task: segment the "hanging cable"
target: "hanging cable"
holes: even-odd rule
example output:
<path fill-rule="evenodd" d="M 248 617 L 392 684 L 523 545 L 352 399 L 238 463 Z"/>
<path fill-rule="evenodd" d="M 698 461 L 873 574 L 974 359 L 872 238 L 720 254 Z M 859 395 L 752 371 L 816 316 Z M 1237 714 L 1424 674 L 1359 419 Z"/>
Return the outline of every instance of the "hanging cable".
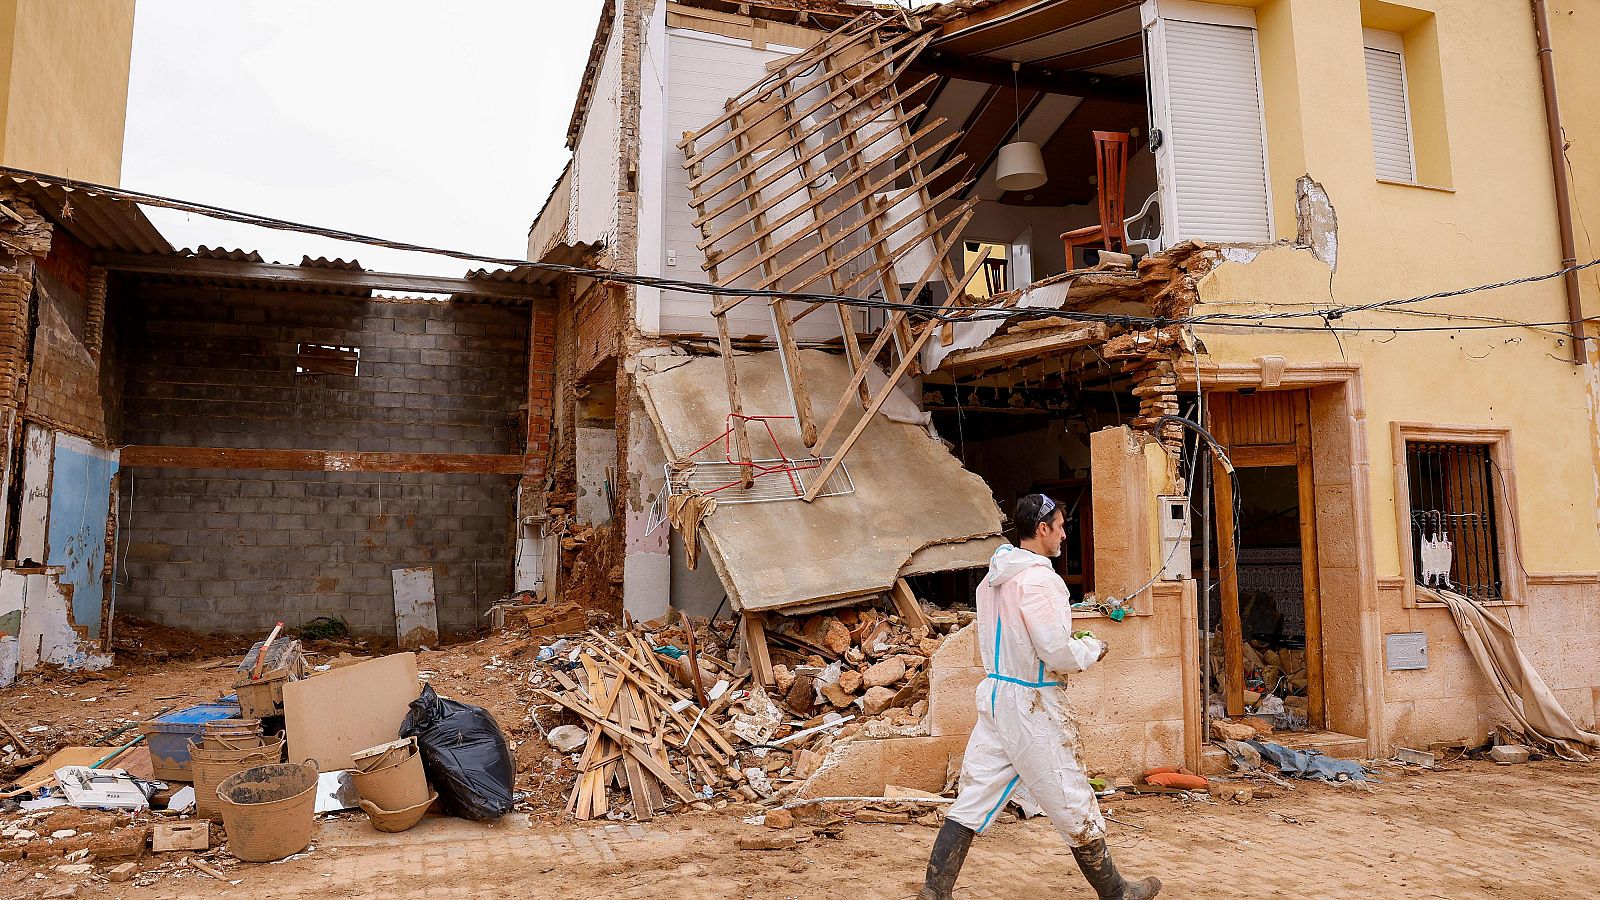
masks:
<path fill-rule="evenodd" d="M 1209 313 L 1179 317 L 1099 313 L 1045 308 L 970 308 L 953 312 L 915 304 L 833 294 L 732 287 L 597 268 L 493 256 L 388 239 L 245 212 L 212 205 L 0 165 L 1 174 L 151 207 L 169 209 L 248 225 L 397 250 L 511 268 L 527 268 L 617 283 L 719 297 L 778 298 L 821 303 L 837 303 L 859 308 L 901 311 L 917 318 L 943 322 L 1059 318 L 1074 322 L 1099 323 L 1125 328 L 1146 329 L 1182 325 L 1341 333 L 1385 332 L 1392 333 L 1447 332 L 1523 328 L 1578 327 L 1599 317 L 1568 321 L 1497 323 L 1469 326 L 1408 327 L 1404 326 L 1337 326 L 1332 323 L 1351 314 L 1473 294 L 1554 279 L 1599 265 L 1600 258 L 1554 271 L 1494 283 L 1322 310 L 1292 310 L 1251 313 Z M 1288 319 L 1318 319 L 1321 324 L 1304 326 L 1265 324 Z"/>

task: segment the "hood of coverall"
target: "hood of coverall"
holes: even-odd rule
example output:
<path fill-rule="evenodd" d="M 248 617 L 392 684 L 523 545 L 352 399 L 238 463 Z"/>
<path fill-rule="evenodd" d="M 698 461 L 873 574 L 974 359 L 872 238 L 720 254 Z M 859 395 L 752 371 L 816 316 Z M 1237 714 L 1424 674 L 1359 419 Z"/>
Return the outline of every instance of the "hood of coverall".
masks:
<path fill-rule="evenodd" d="M 990 560 L 987 581 L 988 585 L 997 587 L 1009 581 L 1027 569 L 1036 566 L 1053 567 L 1049 558 L 1009 544 L 1005 544 L 996 549 Z"/>

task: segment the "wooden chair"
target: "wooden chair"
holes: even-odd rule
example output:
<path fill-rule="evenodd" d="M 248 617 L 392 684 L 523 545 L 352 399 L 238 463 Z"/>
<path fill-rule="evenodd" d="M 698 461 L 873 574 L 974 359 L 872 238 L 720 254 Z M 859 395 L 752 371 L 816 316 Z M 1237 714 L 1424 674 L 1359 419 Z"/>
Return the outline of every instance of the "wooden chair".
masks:
<path fill-rule="evenodd" d="M 988 290 L 988 295 L 992 297 L 1006 290 L 1007 272 L 1007 259 L 990 256 L 983 261 L 985 283 Z"/>
<path fill-rule="evenodd" d="M 1100 224 L 1077 229 L 1062 234 L 1061 238 L 1065 246 L 1068 270 L 1075 268 L 1074 247 L 1087 247 L 1123 252 L 1126 242 L 1125 224 L 1124 220 L 1128 149 L 1130 138 L 1128 133 L 1094 131 L 1093 135 L 1096 153 L 1097 201 Z"/>

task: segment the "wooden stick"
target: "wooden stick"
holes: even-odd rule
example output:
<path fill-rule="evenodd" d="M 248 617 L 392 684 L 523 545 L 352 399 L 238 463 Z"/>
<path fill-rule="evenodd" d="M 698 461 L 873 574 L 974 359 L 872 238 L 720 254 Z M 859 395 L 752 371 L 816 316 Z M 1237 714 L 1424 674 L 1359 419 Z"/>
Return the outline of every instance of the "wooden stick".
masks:
<path fill-rule="evenodd" d="M 921 630 L 925 637 L 931 630 L 931 626 L 926 616 L 906 579 L 902 577 L 896 579 L 891 592 L 892 599 L 899 614 L 913 630 Z"/>
<path fill-rule="evenodd" d="M 752 486 L 754 477 L 750 444 L 742 409 L 731 337 L 725 315 L 715 312 L 725 303 L 722 297 L 713 295 L 713 314 L 717 324 L 719 349 L 723 364 L 730 416 L 728 421 L 733 431 L 734 443 L 734 459 L 740 472 L 741 487 L 747 489 Z M 713 283 L 717 280 L 715 264 L 707 268 Z M 686 139 L 689 147 L 693 148 L 693 142 Z M 696 206 L 696 211 L 703 211 L 703 206 Z M 690 171 L 698 171 L 698 163 Z"/>
<path fill-rule="evenodd" d="M 735 102 L 754 101 L 766 95 L 767 91 L 763 90 L 772 79 L 793 77 L 788 72 L 801 63 L 807 62 L 814 57 L 839 51 L 867 37 L 877 25 L 861 30 L 847 43 L 838 47 L 830 46 L 835 38 L 862 21 L 869 13 L 863 13 L 809 47 L 769 64 L 769 75 L 732 98 Z M 693 133 L 686 133 L 684 139 L 678 145 L 686 154 L 693 155 L 692 144 L 732 119 L 732 110 Z M 780 77 L 779 72 L 787 73 Z M 806 65 L 807 70 L 813 66 Z"/>
<path fill-rule="evenodd" d="M 802 120 L 831 104 L 849 89 L 882 70 L 918 53 L 927 46 L 934 36 L 930 34 L 902 44 L 867 70 L 835 89 L 802 112 L 794 113 L 792 119 Z M 749 121 L 739 130 L 730 129 L 729 133 L 714 141 L 709 146 L 692 153 L 686 148 L 685 166 L 702 163 L 712 154 L 733 141 L 736 136 L 760 123 L 786 105 L 774 107 L 762 116 Z M 825 74 L 793 90 L 794 97 L 802 97 L 826 83 L 834 83 L 839 77 L 837 71 L 825 64 Z M 703 175 L 699 181 L 691 180 L 688 186 L 691 191 L 697 189 L 704 179 L 715 176 L 732 164 L 731 159 L 714 167 Z M 746 100 L 740 107 L 751 105 L 760 99 Z M 705 135 L 701 133 L 693 136 L 696 141 Z"/>
<path fill-rule="evenodd" d="M 808 502 L 814 501 L 832 475 L 842 463 L 846 455 L 873 419 L 900 379 L 913 364 L 922 347 L 936 329 L 930 327 L 923 330 L 916 338 L 899 363 L 851 431 L 825 465 L 807 490 L 803 498 Z M 947 308 L 950 304 L 948 296 L 941 309 Z M 965 222 L 965 217 L 962 225 L 954 231 L 957 236 Z"/>
<path fill-rule="evenodd" d="M 775 682 L 766 641 L 766 634 L 761 612 L 747 611 L 741 615 L 740 625 L 755 680 L 764 686 L 774 686 Z"/>
<path fill-rule="evenodd" d="M 813 159 L 820 159 L 820 155 L 846 139 L 847 134 L 842 132 L 818 146 L 805 148 L 805 152 L 795 154 L 793 159 L 757 182 L 753 189 L 754 192 L 763 191 L 785 175 L 805 165 Z M 752 191 L 746 191 L 725 201 L 693 220 L 692 224 L 699 227 L 728 211 L 747 199 Z M 695 197 L 709 200 L 728 188 L 738 184 L 743 175 L 736 175 L 726 180 L 722 185 L 697 193 Z M 919 106 L 900 115 L 895 122 L 896 126 L 908 122 L 917 115 L 926 110 L 926 106 Z M 770 205 L 789 196 L 788 192 L 768 199 Z M 887 136 L 894 128 L 887 126 L 873 141 Z"/>
<path fill-rule="evenodd" d="M 3 730 L 18 746 L 22 751 L 24 755 L 33 755 L 34 751 L 25 739 L 3 719 L 0 719 L 0 730 Z"/>
<path fill-rule="evenodd" d="M 262 674 L 268 650 L 283 627 L 284 622 L 278 621 L 265 640 L 259 652 L 255 667 L 252 673 L 252 681 L 259 681 Z"/>
<path fill-rule="evenodd" d="M 865 378 L 869 367 L 876 365 L 876 358 L 892 332 L 890 321 L 883 328 L 854 374 L 850 385 L 837 402 L 819 436 L 819 447 L 824 445 L 841 421 L 845 410 L 849 404 L 849 395 L 861 385 L 865 385 Z M 987 257 L 991 248 L 984 245 L 977 260 L 962 283 L 953 286 L 951 296 L 962 291 Z M 950 238 L 946 239 L 937 256 L 941 260 L 959 238 L 971 214 L 968 218 L 964 218 L 960 226 L 952 230 Z M 906 311 L 897 311 L 893 318 L 903 318 L 907 316 Z M 918 291 L 928 275 L 925 271 L 923 281 L 918 282 Z M 873 406 L 869 401 L 863 412 Z M 950 305 L 948 296 L 945 305 Z"/>
<path fill-rule="evenodd" d="M 592 707 L 575 699 L 540 688 L 540 693 L 605 730 L 620 742 L 623 753 L 633 758 L 685 803 L 692 803 L 698 798 L 691 794 L 659 760 L 641 747 L 642 742 L 631 731 L 625 730 L 599 715 Z"/>

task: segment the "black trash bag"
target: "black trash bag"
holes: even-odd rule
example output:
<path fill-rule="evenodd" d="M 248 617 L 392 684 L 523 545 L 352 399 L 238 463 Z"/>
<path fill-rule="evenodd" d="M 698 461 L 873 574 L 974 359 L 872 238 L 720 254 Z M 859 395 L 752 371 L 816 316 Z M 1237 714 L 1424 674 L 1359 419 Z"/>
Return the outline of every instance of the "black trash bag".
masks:
<path fill-rule="evenodd" d="M 494 820 L 512 810 L 515 767 L 506 738 L 494 718 L 482 708 L 438 696 L 430 685 L 425 687 L 420 697 L 412 702 L 400 730 L 400 737 L 417 737 L 426 774 L 440 795 L 445 811 L 452 815 L 476 821 Z"/>

